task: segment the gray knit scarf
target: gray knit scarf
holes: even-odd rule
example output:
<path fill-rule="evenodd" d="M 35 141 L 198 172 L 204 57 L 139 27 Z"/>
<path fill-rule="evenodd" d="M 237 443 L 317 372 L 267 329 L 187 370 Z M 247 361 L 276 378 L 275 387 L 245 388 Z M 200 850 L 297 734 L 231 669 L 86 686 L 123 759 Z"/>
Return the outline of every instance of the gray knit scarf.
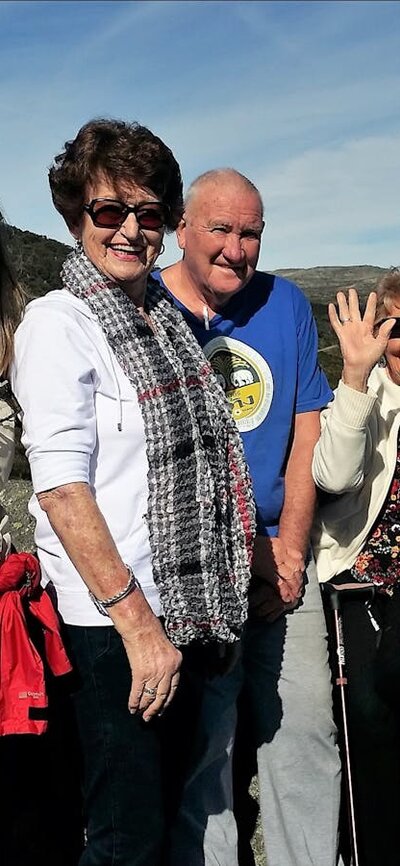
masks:
<path fill-rule="evenodd" d="M 201 349 L 182 316 L 156 281 L 149 277 L 146 295 L 146 310 L 154 323 L 155 334 L 125 292 L 117 284 L 99 272 L 80 249 L 68 255 L 61 272 L 64 288 L 85 302 L 96 317 L 115 356 L 136 391 L 144 422 L 148 461 L 148 522 L 154 580 L 159 591 L 166 632 L 176 646 L 198 641 L 232 642 L 237 639 L 247 614 L 247 592 L 250 575 L 251 552 L 255 528 L 255 512 L 248 470 L 244 459 L 242 444 L 225 397 Z"/>

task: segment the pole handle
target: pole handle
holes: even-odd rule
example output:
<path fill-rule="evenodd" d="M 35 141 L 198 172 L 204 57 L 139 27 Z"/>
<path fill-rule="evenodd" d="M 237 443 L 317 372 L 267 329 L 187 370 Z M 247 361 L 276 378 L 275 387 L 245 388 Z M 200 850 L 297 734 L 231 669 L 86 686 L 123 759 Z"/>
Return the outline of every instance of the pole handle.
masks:
<path fill-rule="evenodd" d="M 356 581 L 351 581 L 344 583 L 335 583 L 334 579 L 329 581 L 323 582 L 320 585 L 322 592 L 328 596 L 330 605 L 332 610 L 340 610 L 340 601 L 342 599 L 366 596 L 372 600 L 374 598 L 376 590 L 375 584 L 371 583 L 364 583 Z"/>

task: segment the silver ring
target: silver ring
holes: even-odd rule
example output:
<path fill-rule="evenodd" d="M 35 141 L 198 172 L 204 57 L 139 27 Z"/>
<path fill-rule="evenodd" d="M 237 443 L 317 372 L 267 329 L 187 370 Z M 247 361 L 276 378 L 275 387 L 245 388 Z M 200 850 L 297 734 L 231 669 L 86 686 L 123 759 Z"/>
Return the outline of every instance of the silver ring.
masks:
<path fill-rule="evenodd" d="M 352 321 L 350 316 L 346 318 L 341 320 L 341 323 L 344 324 L 348 323 L 348 322 Z"/>
<path fill-rule="evenodd" d="M 156 696 L 157 692 L 157 690 L 156 688 L 148 687 L 144 687 L 143 689 L 143 693 L 147 694 L 153 697 Z"/>

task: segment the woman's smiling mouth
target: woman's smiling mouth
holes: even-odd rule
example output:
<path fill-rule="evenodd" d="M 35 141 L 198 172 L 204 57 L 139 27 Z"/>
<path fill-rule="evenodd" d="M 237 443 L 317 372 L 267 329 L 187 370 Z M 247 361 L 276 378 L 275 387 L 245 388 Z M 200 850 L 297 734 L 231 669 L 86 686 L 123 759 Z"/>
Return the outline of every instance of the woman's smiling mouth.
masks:
<path fill-rule="evenodd" d="M 114 245 L 110 244 L 107 248 L 115 257 L 121 260 L 132 260 L 132 258 L 139 258 L 143 252 L 143 247 L 137 248 L 133 247 L 129 245 Z"/>

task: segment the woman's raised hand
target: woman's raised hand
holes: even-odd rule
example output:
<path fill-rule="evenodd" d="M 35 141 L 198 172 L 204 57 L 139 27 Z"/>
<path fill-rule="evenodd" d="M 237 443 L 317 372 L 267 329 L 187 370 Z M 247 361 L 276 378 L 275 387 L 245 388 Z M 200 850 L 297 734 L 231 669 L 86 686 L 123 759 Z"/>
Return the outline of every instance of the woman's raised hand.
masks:
<path fill-rule="evenodd" d="M 328 307 L 328 313 L 331 325 L 338 338 L 343 359 L 342 381 L 350 387 L 366 392 L 369 374 L 379 359 L 385 352 L 394 320 L 384 322 L 374 334 L 374 327 L 377 297 L 375 292 L 370 293 L 367 302 L 364 315 L 360 314 L 358 294 L 355 288 L 349 288 L 348 293 L 348 299 L 343 291 L 337 293 L 338 313 L 334 304 L 330 303 Z"/>

